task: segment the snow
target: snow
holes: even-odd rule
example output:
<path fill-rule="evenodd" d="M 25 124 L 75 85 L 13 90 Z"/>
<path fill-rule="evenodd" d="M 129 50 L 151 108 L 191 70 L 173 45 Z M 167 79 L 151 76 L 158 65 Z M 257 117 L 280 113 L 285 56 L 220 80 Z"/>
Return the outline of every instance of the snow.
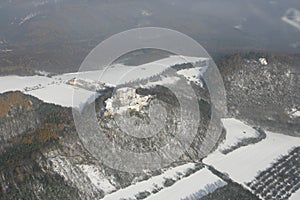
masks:
<path fill-rule="evenodd" d="M 299 110 L 295 108 L 293 108 L 290 113 L 289 113 L 292 118 L 295 118 L 300 117 L 300 110 Z"/>
<path fill-rule="evenodd" d="M 174 84 L 181 79 L 178 77 L 162 77 L 162 79 L 160 81 L 150 82 L 145 85 L 145 87 L 152 87 L 157 85 L 161 85 L 161 86 Z"/>
<path fill-rule="evenodd" d="M 187 169 L 191 168 L 195 168 L 193 163 L 189 163 L 187 164 L 173 168 L 158 176 L 152 177 L 148 180 L 136 183 L 126 188 L 118 190 L 117 192 L 111 194 L 104 197 L 104 200 L 113 200 L 122 198 L 127 199 L 131 198 L 135 199 L 135 194 L 136 196 L 139 192 L 148 191 L 150 192 L 158 187 L 163 187 L 163 184 L 166 178 L 173 178 L 179 174 L 177 173 L 184 173 Z"/>
<path fill-rule="evenodd" d="M 100 81 L 108 84 L 115 85 L 124 84 L 128 82 L 137 80 L 138 79 L 146 79 L 152 76 L 157 75 L 161 73 L 166 69 L 177 64 L 194 63 L 201 61 L 207 60 L 207 58 L 188 57 L 182 56 L 171 56 L 166 58 L 155 61 L 137 66 L 128 66 L 121 64 L 115 64 L 110 66 L 105 69 L 98 70 L 92 71 L 87 71 L 76 73 L 70 73 L 56 76 L 55 78 L 60 79 L 64 81 L 67 81 L 77 77 L 81 79 L 87 79 L 96 81 Z"/>
<path fill-rule="evenodd" d="M 89 91 L 83 88 L 67 84 L 67 82 L 74 78 L 78 77 L 82 80 L 86 80 L 92 83 L 99 80 L 107 85 L 105 86 L 113 86 L 140 79 L 145 79 L 161 73 L 167 68 L 177 64 L 190 63 L 195 63 L 202 60 L 208 60 L 205 58 L 190 57 L 178 56 L 170 56 L 170 57 L 148 63 L 138 66 L 126 66 L 121 64 L 117 64 L 109 67 L 105 72 L 103 70 L 72 73 L 68 73 L 51 77 L 41 76 L 27 76 L 23 77 L 19 76 L 10 76 L 0 77 L 0 93 L 11 91 L 20 91 L 38 98 L 45 102 L 59 105 L 67 107 L 73 107 L 81 109 L 84 104 L 93 101 L 97 95 L 93 91 Z M 163 81 L 171 82 L 176 80 L 166 80 Z M 97 77 L 103 73 L 101 78 Z M 30 17 L 26 17 L 27 21 Z M 74 91 L 76 95 L 74 99 Z"/>
<path fill-rule="evenodd" d="M 118 92 L 125 93 L 130 92 L 130 93 L 134 91 L 134 92 L 136 91 L 132 88 L 126 87 L 124 87 L 119 89 L 118 88 L 117 92 L 120 91 Z"/>
<path fill-rule="evenodd" d="M 259 172 L 264 170 L 272 166 L 272 163 L 276 162 L 282 155 L 286 155 L 291 150 L 295 147 L 299 146 L 300 142 L 300 138 L 288 136 L 271 132 L 266 132 L 267 138 L 258 143 L 242 147 L 228 154 L 224 155 L 218 150 L 217 150 L 202 161 L 206 164 L 214 166 L 218 170 L 222 172 L 226 173 L 235 181 L 245 185 L 245 183 L 252 181 Z M 224 124 L 226 129 L 228 133 L 228 138 L 232 138 L 235 136 L 230 136 L 230 134 L 234 134 L 236 131 L 241 132 L 245 130 L 245 127 L 241 121 L 240 125 L 240 129 L 237 123 L 235 127 L 230 124 Z M 251 130 L 250 126 L 248 130 Z M 225 145 L 227 142 L 225 140 Z"/>
<path fill-rule="evenodd" d="M 35 70 L 35 73 L 41 76 L 47 76 L 51 75 L 51 73 L 46 71 L 39 70 Z"/>
<path fill-rule="evenodd" d="M 291 8 L 287 10 L 285 14 L 282 18 L 283 21 L 296 28 L 299 30 L 300 30 L 300 11 L 294 8 Z"/>
<path fill-rule="evenodd" d="M 206 62 L 210 59 L 204 59 L 196 61 L 194 63 L 197 67 L 190 68 L 186 69 L 184 69 L 177 71 L 177 74 L 180 75 L 184 76 L 188 81 L 191 81 L 202 86 L 203 86 L 203 84 L 200 78 L 204 74 L 208 67 L 208 63 Z M 205 65 L 203 65 L 203 61 L 206 61 Z"/>
<path fill-rule="evenodd" d="M 295 117 L 300 117 L 300 111 L 297 111 L 293 113 L 292 116 Z"/>
<path fill-rule="evenodd" d="M 289 200 L 299 200 L 300 198 L 300 189 L 299 189 L 294 193 L 293 193 L 291 197 L 290 196 Z"/>
<path fill-rule="evenodd" d="M 27 16 L 23 18 L 19 24 L 20 25 L 21 25 L 28 21 L 32 19 L 38 15 L 39 15 L 39 12 L 35 12 L 37 13 L 31 13 L 27 15 Z"/>
<path fill-rule="evenodd" d="M 0 51 L 5 53 L 12 52 L 14 50 L 10 49 L 4 49 L 0 50 Z"/>
<path fill-rule="evenodd" d="M 240 121 L 233 118 L 230 118 L 226 119 L 222 119 L 222 122 L 227 131 L 226 138 L 223 142 L 219 147 L 219 150 L 222 151 L 230 149 L 230 148 L 235 146 L 244 139 L 251 138 L 255 138 L 259 136 L 259 133 L 253 128 Z"/>
<path fill-rule="evenodd" d="M 91 180 L 92 184 L 94 184 L 97 189 L 100 189 L 105 192 L 105 194 L 111 193 L 112 192 L 116 190 L 116 188 L 110 183 L 108 179 L 106 179 L 104 175 L 103 175 L 98 167 L 94 165 L 80 165 L 78 166 L 87 177 Z"/>
<path fill-rule="evenodd" d="M 190 63 L 195 64 L 200 61 L 205 61 L 209 59 L 207 58 L 191 57 L 187 56 L 173 55 L 166 58 L 156 61 L 150 63 L 144 64 L 144 66 L 148 66 L 154 63 L 159 65 L 163 65 L 168 67 L 173 66 L 179 64 L 183 64 Z"/>
<path fill-rule="evenodd" d="M 3 77 L 0 77 L 0 93 L 2 93 L 10 91 L 20 91 L 24 92 L 26 87 L 28 87 L 32 88 L 41 84 L 42 87 L 44 87 L 49 84 L 51 84 L 54 80 L 51 79 L 47 77 L 41 76 L 23 76 L 25 77 L 17 76 L 7 76 Z"/>
<path fill-rule="evenodd" d="M 147 199 L 153 199 L 158 200 L 163 199 L 181 199 L 194 194 L 201 190 L 205 190 L 207 194 L 222 186 L 226 185 L 226 183 L 216 176 L 211 173 L 208 169 L 204 168 L 185 178 L 183 177 L 187 170 L 196 168 L 194 163 L 188 163 L 183 165 L 169 169 L 160 175 L 152 177 L 148 180 L 138 182 L 126 188 L 119 190 L 104 197 L 104 200 L 127 199 L 136 199 L 136 195 L 142 192 L 146 191 L 150 193 L 154 190 L 161 189 L 158 193 L 150 195 Z M 169 187 L 165 188 L 164 183 L 166 179 L 170 179 L 177 180 L 174 185 Z M 189 187 L 185 187 L 188 185 Z M 185 190 L 182 189 L 185 188 Z"/>
<path fill-rule="evenodd" d="M 47 103 L 51 103 L 59 105 L 66 107 L 73 107 L 81 109 L 84 105 L 86 103 L 91 103 L 98 95 L 93 92 L 79 88 L 73 87 L 66 84 L 60 84 L 56 85 L 50 85 L 44 88 L 36 90 L 33 90 L 25 93 L 36 97 L 42 100 Z M 76 97 L 80 96 L 80 98 L 73 99 L 73 95 L 75 90 L 76 90 Z"/>
<path fill-rule="evenodd" d="M 200 77 L 203 73 L 203 71 L 204 71 L 202 67 L 196 67 L 194 68 L 184 69 L 177 71 L 177 74 L 182 75 L 187 79 L 187 80 L 192 81 L 196 83 L 202 84 L 200 78 Z"/>
<path fill-rule="evenodd" d="M 199 191 L 203 190 L 205 192 L 201 196 L 197 196 L 197 198 L 203 197 L 204 196 L 215 191 L 216 189 L 224 186 L 228 184 L 222 180 L 218 177 L 210 172 L 208 169 L 205 168 L 201 170 L 192 175 L 177 182 L 173 185 L 170 187 L 162 190 L 162 191 L 150 196 L 145 199 L 150 200 L 161 200 L 170 199 L 174 200 L 189 199 L 190 196 L 196 195 Z"/>
<path fill-rule="evenodd" d="M 73 186 L 77 188 L 82 192 L 89 194 L 99 193 L 101 190 L 107 193 L 114 191 L 116 189 L 114 187 L 100 170 L 96 165 L 92 164 L 89 165 L 85 164 L 79 165 L 81 164 L 74 164 L 73 158 L 62 156 L 63 155 L 58 155 L 58 151 L 52 151 L 45 153 L 48 158 L 48 162 L 53 164 L 45 166 L 51 171 L 53 171 L 63 177 L 65 181 L 70 182 Z"/>
<path fill-rule="evenodd" d="M 49 78 L 44 76 L 27 76 L 23 77 L 19 76 L 6 76 L 4 77 L 0 77 L 0 93 L 11 91 L 20 91 L 26 94 L 28 94 L 38 98 L 44 102 L 51 103 L 67 107 L 71 107 L 73 106 L 77 108 L 81 108 L 84 103 L 92 101 L 95 96 L 94 92 L 71 86 L 64 83 L 61 80 Z M 76 97 L 78 96 L 81 97 L 77 99 L 73 99 L 73 94 L 76 89 L 77 94 Z"/>
<path fill-rule="evenodd" d="M 200 61 L 204 61 L 208 58 L 191 57 L 181 56 L 173 56 L 175 55 L 169 57 L 152 62 L 144 64 L 137 66 L 128 66 L 121 64 L 117 64 L 110 66 L 106 69 L 97 70 L 93 71 L 86 71 L 78 73 L 74 73 L 64 74 L 56 77 L 65 81 L 69 80 L 73 78 L 78 77 L 81 79 L 88 79 L 96 81 L 100 81 L 109 84 L 115 85 L 124 84 L 128 82 L 137 80 L 138 79 L 146 79 L 153 76 L 157 75 L 161 73 L 168 68 L 175 65 L 180 64 L 191 63 L 195 64 Z"/>
<path fill-rule="evenodd" d="M 62 157 L 59 156 L 50 158 L 49 159 L 50 162 L 51 160 L 52 166 L 53 171 L 60 175 L 60 176 L 64 178 L 64 180 L 69 180 L 69 175 L 70 177 L 71 171 L 67 166 L 69 166 L 72 164 L 67 160 Z M 50 153 L 52 153 L 51 151 Z"/>
<path fill-rule="evenodd" d="M 122 198 L 127 199 L 135 199 L 135 195 L 139 194 L 141 192 L 147 191 L 151 193 L 153 190 L 162 187 L 164 187 L 163 182 L 164 184 L 165 179 L 169 179 L 171 178 L 175 179 L 181 176 L 178 174 L 184 174 L 188 169 L 192 169 L 196 167 L 194 163 L 188 163 L 174 168 L 172 168 L 166 171 L 160 175 L 152 177 L 150 179 L 143 181 L 137 183 L 129 186 L 129 187 L 122 189 L 118 190 L 117 192 L 110 194 L 104 197 L 104 200 L 113 200 Z"/>

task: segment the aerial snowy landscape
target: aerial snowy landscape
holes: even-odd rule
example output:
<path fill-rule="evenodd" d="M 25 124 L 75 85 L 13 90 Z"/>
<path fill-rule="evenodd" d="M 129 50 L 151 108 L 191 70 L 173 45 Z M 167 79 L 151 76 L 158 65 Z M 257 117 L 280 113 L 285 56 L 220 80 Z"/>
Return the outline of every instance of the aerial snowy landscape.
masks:
<path fill-rule="evenodd" d="M 300 4 L 300 0 L 226 0 L 113 0 L 1 0 L 0 8 L 0 200 L 169 200 L 300 200 Z"/>
<path fill-rule="evenodd" d="M 300 198 L 299 193 L 299 177 L 297 184 L 288 189 L 283 188 L 282 194 L 268 193 L 254 186 L 265 171 L 275 168 L 280 160 L 300 148 L 300 138 L 264 130 L 250 125 L 236 118 L 222 118 L 222 123 L 227 134 L 215 150 L 200 162 L 188 162 L 164 169 L 156 175 L 152 175 L 144 180 L 137 177 L 133 179 L 131 185 L 121 188 L 117 184 L 114 175 L 108 176 L 95 161 L 87 162 L 79 162 L 59 152 L 62 150 L 51 150 L 52 148 L 43 153 L 50 165 L 41 163 L 40 165 L 62 177 L 64 181 L 71 183 L 86 194 L 95 195 L 98 191 L 102 192 L 104 199 L 182 199 L 200 199 L 233 183 L 238 183 L 242 189 L 249 191 L 258 198 L 264 198 L 269 196 L 296 199 Z M 150 81 L 143 87 L 150 89 L 159 85 L 165 85 L 176 84 L 180 76 L 184 77 L 189 84 L 194 84 L 205 89 L 200 77 L 204 75 L 207 66 L 198 67 L 196 63 L 205 61 L 210 59 L 189 57 L 171 56 L 166 58 L 138 66 L 128 66 L 120 64 L 115 64 L 108 68 L 105 72 L 93 71 L 63 74 L 50 76 L 46 73 L 42 75 L 28 76 L 6 76 L 0 77 L 1 84 L 0 88 L 2 93 L 17 91 L 36 97 L 44 102 L 65 107 L 71 107 L 81 110 L 96 99 L 105 94 L 106 88 L 113 88 L 128 82 L 135 82 L 134 76 L 125 78 L 120 81 L 115 79 L 117 73 L 121 74 L 130 71 L 135 71 L 145 79 L 157 76 L 161 78 Z M 292 158 L 295 165 L 291 176 L 299 176 L 299 153 Z M 163 76 L 164 72 L 173 66 L 183 66 L 172 76 Z M 295 109 L 290 112 L 293 118 L 299 117 Z M 183 69 L 185 65 L 190 63 L 197 66 L 196 67 Z M 139 107 L 135 110 L 139 112 L 145 108 Z M 80 99 L 74 99 L 74 91 Z M 269 185 L 270 192 L 276 186 Z M 292 184 L 291 180 L 286 180 L 288 185 Z M 128 89 L 120 92 L 129 93 Z M 142 101 L 144 97 L 137 95 Z M 131 107 L 127 106 L 124 111 L 125 111 Z M 100 73 L 102 77 L 96 77 Z M 112 101 L 109 107 L 113 107 Z M 276 182 L 276 175 L 273 180 Z M 109 103 L 107 99 L 106 106 Z"/>
<path fill-rule="evenodd" d="M 188 57 L 178 56 L 173 56 L 164 59 L 138 66 L 127 66 L 120 64 L 110 67 L 103 74 L 103 71 L 93 71 L 74 73 L 69 73 L 50 77 L 44 76 L 8 76 L 0 77 L 1 84 L 0 87 L 0 92 L 2 93 L 10 91 L 20 91 L 38 98 L 46 102 L 68 107 L 73 107 L 79 108 L 82 104 L 87 102 L 91 97 L 95 96 L 95 91 L 91 90 L 91 91 L 72 85 L 68 84 L 68 81 L 78 77 L 86 80 L 99 81 L 112 85 L 123 84 L 127 82 L 133 81 L 137 78 L 135 74 L 139 74 L 138 78 L 143 79 L 159 74 L 171 66 L 187 63 L 196 63 L 205 60 L 205 58 Z M 191 76 L 191 72 L 187 71 L 187 74 L 182 70 L 177 73 L 187 76 Z M 81 98 L 79 99 L 73 99 L 74 89 Z M 120 77 L 128 72 L 132 72 L 121 80 L 115 77 Z M 192 72 L 196 73 L 197 68 Z"/>

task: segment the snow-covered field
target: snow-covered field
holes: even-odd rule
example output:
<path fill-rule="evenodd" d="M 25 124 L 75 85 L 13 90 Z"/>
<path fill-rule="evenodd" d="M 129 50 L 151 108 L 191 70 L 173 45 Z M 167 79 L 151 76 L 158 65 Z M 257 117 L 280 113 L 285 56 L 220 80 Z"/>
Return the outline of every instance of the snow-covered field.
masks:
<path fill-rule="evenodd" d="M 168 188 L 162 190 L 162 191 L 150 196 L 149 196 L 148 200 L 162 200 L 169 199 L 176 200 L 187 199 L 191 199 L 191 197 L 195 197 L 195 199 L 198 199 L 209 194 L 213 192 L 217 189 L 221 187 L 223 187 L 228 184 L 227 183 L 223 181 L 223 180 L 211 173 L 208 169 L 205 168 L 186 178 L 185 178 L 180 181 L 177 182 L 172 186 Z"/>
<path fill-rule="evenodd" d="M 293 194 L 292 195 L 289 200 L 299 200 L 300 198 L 300 189 L 298 190 Z"/>
<path fill-rule="evenodd" d="M 229 149 L 235 146 L 244 139 L 251 138 L 255 138 L 259 136 L 259 133 L 253 128 L 238 120 L 231 118 L 229 119 L 222 119 L 222 122 L 227 131 L 226 138 L 223 142 L 219 147 L 220 152 L 221 151 L 224 151 Z"/>
<path fill-rule="evenodd" d="M 174 84 L 181 79 L 178 77 L 166 77 L 162 76 L 160 81 L 150 82 L 145 85 L 145 87 L 152 87 L 158 85 L 164 86 Z"/>
<path fill-rule="evenodd" d="M 182 178 L 182 176 L 188 169 L 192 169 L 196 167 L 194 163 L 187 163 L 189 164 L 182 165 L 168 170 L 162 174 L 157 176 L 152 177 L 148 180 L 139 182 L 128 187 L 123 189 L 121 189 L 114 193 L 108 195 L 104 197 L 104 200 L 114 200 L 122 198 L 125 199 L 136 199 L 135 195 L 137 195 L 141 192 L 143 192 L 147 191 L 151 193 L 154 190 L 165 187 L 164 186 L 163 182 L 164 183 L 165 179 L 177 179 Z"/>
<path fill-rule="evenodd" d="M 198 84 L 202 85 L 202 83 L 200 79 L 200 77 L 203 73 L 203 68 L 199 67 L 194 67 L 196 68 L 185 69 L 179 70 L 177 73 L 177 74 L 182 75 L 189 81 L 196 82 L 194 83 Z"/>
<path fill-rule="evenodd" d="M 223 181 L 219 178 L 214 175 L 207 169 L 203 168 L 188 177 L 184 177 L 184 174 L 190 169 L 195 169 L 195 163 L 189 163 L 173 168 L 169 169 L 160 175 L 152 177 L 147 180 L 139 182 L 128 187 L 117 191 L 104 197 L 104 200 L 129 199 L 137 199 L 136 196 L 143 192 L 147 192 L 150 194 L 147 199 L 163 200 L 167 199 L 171 199 L 173 200 L 185 198 L 194 194 L 201 191 L 203 195 L 212 192 L 217 188 L 225 186 L 226 182 Z M 176 181 L 173 185 L 169 187 L 165 187 L 164 183 L 167 179 L 171 179 Z M 153 194 L 156 189 L 157 193 Z"/>
<path fill-rule="evenodd" d="M 262 171 L 272 166 L 272 164 L 282 156 L 287 154 L 295 147 L 299 146 L 300 142 L 300 138 L 270 132 L 266 132 L 267 136 L 264 140 L 255 144 L 251 144 L 247 146 L 241 147 L 230 153 L 225 155 L 221 153 L 219 149 L 214 152 L 204 159 L 204 163 L 213 166 L 218 170 L 229 175 L 233 180 L 246 186 L 245 183 L 250 182 Z M 251 127 L 246 128 L 248 127 L 243 123 L 236 120 L 230 120 L 226 122 L 226 119 L 224 124 L 227 131 L 227 136 L 228 140 L 223 144 L 232 143 L 230 140 L 233 141 L 237 140 L 238 134 L 243 134 L 243 131 L 247 130 L 251 132 Z"/>
<path fill-rule="evenodd" d="M 23 76 L 25 77 L 17 76 L 6 76 L 4 77 L 0 77 L 0 93 L 11 91 L 20 91 L 38 98 L 44 102 L 51 103 L 67 107 L 72 107 L 73 105 L 78 108 L 95 96 L 93 92 L 76 87 L 72 87 L 61 80 L 54 78 L 50 78 L 43 76 Z M 79 99 L 74 99 L 73 103 L 73 94 L 75 90 L 80 95 L 76 95 L 82 97 Z"/>
<path fill-rule="evenodd" d="M 145 79 L 157 75 L 161 73 L 168 68 L 172 66 L 177 65 L 188 63 L 196 64 L 198 62 L 207 60 L 207 58 L 188 57 L 184 56 L 171 56 L 166 58 L 155 61 L 137 66 L 128 66 L 121 64 L 115 64 L 108 67 L 104 69 L 93 71 L 87 71 L 78 73 L 74 73 L 64 74 L 57 77 L 63 80 L 69 80 L 75 77 L 92 80 L 99 81 L 110 84 L 115 85 L 123 84 L 127 82 L 133 81 L 139 79 Z"/>
<path fill-rule="evenodd" d="M 3 77 L 0 77 L 0 92 L 2 93 L 10 91 L 25 91 L 26 86 L 27 87 L 29 88 L 40 87 L 44 87 L 50 84 L 54 81 L 50 78 L 42 76 L 23 76 L 25 77 L 17 76 L 7 76 Z"/>
<path fill-rule="evenodd" d="M 120 64 L 113 65 L 104 70 L 64 74 L 51 77 L 41 76 L 27 76 L 23 77 L 19 76 L 10 76 L 0 77 L 0 93 L 11 91 L 21 91 L 36 97 L 47 103 L 51 103 L 67 107 L 81 108 L 86 103 L 92 101 L 95 97 L 95 93 L 78 87 L 66 84 L 67 81 L 77 77 L 83 80 L 101 81 L 101 82 L 113 85 L 121 84 L 138 79 L 144 79 L 159 74 L 169 67 L 178 64 L 191 63 L 195 63 L 199 61 L 207 60 L 207 58 L 202 58 L 178 56 L 170 56 L 170 57 L 137 66 L 127 66 Z M 76 91 L 75 99 L 73 96 Z M 172 80 L 168 80 L 169 83 Z"/>

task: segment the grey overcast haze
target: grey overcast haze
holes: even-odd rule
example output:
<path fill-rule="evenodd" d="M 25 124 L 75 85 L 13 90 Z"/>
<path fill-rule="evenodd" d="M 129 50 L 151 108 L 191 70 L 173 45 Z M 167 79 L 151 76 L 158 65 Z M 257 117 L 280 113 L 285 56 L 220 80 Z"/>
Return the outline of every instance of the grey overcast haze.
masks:
<path fill-rule="evenodd" d="M 116 0 L 112 1 L 108 0 L 29 0 L 1 0 L 0 5 L 0 39 L 3 43 L 0 48 L 13 50 L 12 57 L 19 60 L 30 54 L 32 65 L 47 65 L 59 71 L 65 65 L 79 66 L 86 54 L 100 42 L 112 35 L 130 29 L 140 27 L 161 27 L 173 29 L 188 35 L 199 42 L 212 53 L 238 49 L 244 50 L 255 49 L 278 51 L 290 51 L 299 52 L 300 30 L 281 19 L 290 8 L 300 9 L 299 1 L 295 0 L 196 0 Z"/>

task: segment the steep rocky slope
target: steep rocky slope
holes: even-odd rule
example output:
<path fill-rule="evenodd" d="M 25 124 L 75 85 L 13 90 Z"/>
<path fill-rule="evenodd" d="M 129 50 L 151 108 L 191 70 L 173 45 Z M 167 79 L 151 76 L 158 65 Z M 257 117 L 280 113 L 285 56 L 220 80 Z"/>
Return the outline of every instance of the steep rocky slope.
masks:
<path fill-rule="evenodd" d="M 32 199 L 79 199 L 91 199 L 100 198 L 107 194 L 130 185 L 131 183 L 147 179 L 156 174 L 161 174 L 164 170 L 134 174 L 126 173 L 107 167 L 96 159 L 86 150 L 76 131 L 72 115 L 72 109 L 45 103 L 31 96 L 18 92 L 9 92 L 0 95 L 1 105 L 1 145 L 0 158 L 1 162 L 0 177 L 0 197 L 6 199 L 17 199 L 21 198 Z M 138 140 L 130 137 L 124 133 L 117 127 L 112 119 L 98 117 L 102 129 L 113 144 L 132 151 L 151 151 L 170 141 L 174 124 L 173 120 L 178 104 L 175 99 L 167 89 L 162 87 L 155 87 L 151 89 L 140 89 L 139 93 L 155 95 L 157 99 L 168 110 L 170 118 L 167 122 L 166 129 L 153 140 Z M 204 113 L 201 117 L 201 122 L 187 119 L 181 123 L 195 124 L 198 128 L 198 132 L 190 149 L 179 160 L 171 165 L 175 166 L 192 161 L 200 161 L 204 154 L 199 149 L 205 135 L 211 133 L 211 144 L 215 145 L 215 132 L 222 130 L 221 122 L 218 118 L 212 122 L 214 126 L 212 130 L 208 128 L 210 103 L 203 99 L 199 99 L 200 112 Z M 109 92 L 99 97 L 96 102 L 86 106 L 82 112 L 86 111 L 95 107 L 99 116 L 105 100 L 112 95 Z M 204 93 L 202 88 L 195 84 L 194 88 L 198 94 Z M 207 144 L 207 148 L 212 148 L 212 145 Z M 187 99 L 190 95 L 183 93 Z M 83 122 L 88 126 L 89 122 Z"/>

